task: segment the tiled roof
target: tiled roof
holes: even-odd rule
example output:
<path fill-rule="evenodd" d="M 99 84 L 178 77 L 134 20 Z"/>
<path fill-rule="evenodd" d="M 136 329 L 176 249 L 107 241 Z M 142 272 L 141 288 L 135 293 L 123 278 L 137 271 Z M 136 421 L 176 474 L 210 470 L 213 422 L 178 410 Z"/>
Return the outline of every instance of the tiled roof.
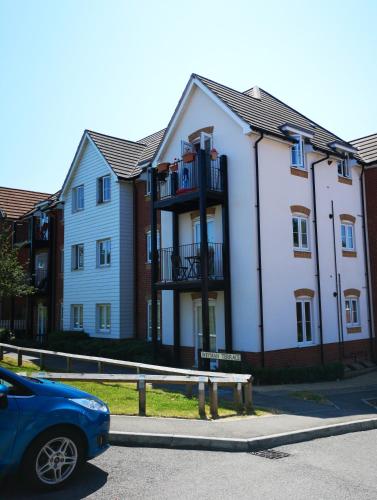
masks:
<path fill-rule="evenodd" d="M 156 151 L 163 137 L 166 130 L 165 128 L 157 132 L 137 141 L 138 143 L 142 143 L 146 145 L 146 146 L 139 161 L 139 165 L 150 160 L 153 158 Z"/>
<path fill-rule="evenodd" d="M 334 151 L 327 144 L 331 142 L 336 141 L 346 144 L 349 144 L 284 103 L 262 89 L 254 87 L 244 92 L 240 92 L 213 81 L 201 76 L 195 74 L 192 76 L 200 81 L 219 98 L 236 114 L 255 129 L 267 132 L 280 137 L 287 137 L 281 130 L 280 127 L 287 123 L 301 127 L 314 133 L 314 137 L 311 140 L 314 146 L 321 150 L 328 152 Z"/>
<path fill-rule="evenodd" d="M 51 194 L 4 187 L 0 187 L 0 209 L 5 211 L 7 219 L 16 219 L 33 209 L 34 205 L 52 196 Z"/>
<path fill-rule="evenodd" d="M 369 164 L 377 162 L 377 133 L 360 138 L 350 141 L 353 146 L 357 148 L 362 159 L 365 163 Z"/>
<path fill-rule="evenodd" d="M 86 131 L 117 176 L 122 179 L 130 179 L 139 173 L 137 165 L 142 154 L 147 145 L 114 137 L 88 130 Z"/>

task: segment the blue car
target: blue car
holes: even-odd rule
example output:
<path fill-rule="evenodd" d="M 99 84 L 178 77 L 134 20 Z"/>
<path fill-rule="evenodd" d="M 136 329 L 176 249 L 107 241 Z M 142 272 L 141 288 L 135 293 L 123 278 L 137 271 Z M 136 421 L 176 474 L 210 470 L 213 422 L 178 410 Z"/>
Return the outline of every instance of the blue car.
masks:
<path fill-rule="evenodd" d="M 110 414 L 107 405 L 97 398 L 87 393 L 66 385 L 46 380 L 20 376 L 0 367 L 0 478 L 7 473 L 18 471 L 29 485 L 44 489 L 54 489 L 61 486 L 72 477 L 82 463 L 104 452 L 108 447 L 108 437 L 110 422 Z"/>

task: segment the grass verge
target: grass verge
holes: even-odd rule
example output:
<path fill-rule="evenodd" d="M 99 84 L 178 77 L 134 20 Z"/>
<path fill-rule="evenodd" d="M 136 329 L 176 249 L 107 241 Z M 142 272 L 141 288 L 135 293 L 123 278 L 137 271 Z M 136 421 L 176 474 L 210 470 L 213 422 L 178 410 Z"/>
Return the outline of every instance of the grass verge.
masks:
<path fill-rule="evenodd" d="M 138 393 L 135 384 L 116 382 L 70 381 L 68 384 L 98 397 L 107 403 L 112 414 L 125 415 L 138 415 Z M 194 419 L 199 418 L 198 413 L 198 399 L 194 396 L 189 398 L 183 393 L 164 388 L 151 387 L 153 385 L 147 383 L 146 406 L 148 416 L 187 418 Z M 30 361 L 24 361 L 22 367 L 18 367 L 16 359 L 6 355 L 0 365 L 1 366 L 15 372 L 25 372 L 29 373 L 39 371 L 39 367 Z M 233 407 L 233 401 L 219 399 L 219 417 L 229 417 L 239 415 Z M 255 408 L 251 415 L 260 416 L 269 414 L 269 411 L 259 408 Z M 206 408 L 206 414 L 210 415 L 209 405 L 207 403 Z"/>

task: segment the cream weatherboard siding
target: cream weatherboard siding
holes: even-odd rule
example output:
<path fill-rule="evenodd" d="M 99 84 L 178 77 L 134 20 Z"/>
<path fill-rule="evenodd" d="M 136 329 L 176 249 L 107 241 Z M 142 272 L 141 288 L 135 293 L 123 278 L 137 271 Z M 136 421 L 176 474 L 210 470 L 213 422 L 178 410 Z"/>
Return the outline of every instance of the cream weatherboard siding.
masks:
<path fill-rule="evenodd" d="M 83 329 L 91 336 L 99 336 L 110 338 L 133 337 L 133 322 L 132 273 L 120 272 L 121 254 L 121 243 L 126 247 L 122 259 L 125 269 L 130 268 L 124 261 L 124 255 L 133 260 L 128 250 L 132 245 L 132 208 L 130 216 L 129 204 L 132 207 L 132 191 L 120 184 L 98 150 L 90 140 L 86 139 L 75 169 L 63 194 L 65 219 L 64 248 L 64 330 L 71 330 L 71 304 L 83 304 Z M 111 304 L 111 330 L 109 334 L 99 334 L 96 315 L 96 304 Z M 111 266 L 102 268 L 97 266 L 97 240 L 111 238 Z M 97 178 L 110 173 L 111 177 L 111 201 L 107 203 L 97 204 Z M 80 243 L 84 245 L 84 270 L 71 271 L 71 246 Z M 84 210 L 77 212 L 72 212 L 72 187 L 84 184 Z M 123 208 L 125 213 L 123 218 Z"/>

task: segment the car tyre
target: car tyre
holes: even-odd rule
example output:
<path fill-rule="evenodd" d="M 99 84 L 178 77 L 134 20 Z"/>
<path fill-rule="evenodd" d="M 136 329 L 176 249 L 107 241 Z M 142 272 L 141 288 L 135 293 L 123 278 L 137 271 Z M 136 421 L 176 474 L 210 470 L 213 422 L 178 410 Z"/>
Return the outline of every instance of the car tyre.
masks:
<path fill-rule="evenodd" d="M 76 473 L 85 460 L 85 447 L 83 438 L 79 433 L 72 429 L 60 427 L 48 430 L 44 432 L 33 441 L 25 453 L 22 464 L 23 477 L 27 479 L 29 485 L 37 489 L 44 490 L 52 490 L 57 489 L 65 485 Z"/>

